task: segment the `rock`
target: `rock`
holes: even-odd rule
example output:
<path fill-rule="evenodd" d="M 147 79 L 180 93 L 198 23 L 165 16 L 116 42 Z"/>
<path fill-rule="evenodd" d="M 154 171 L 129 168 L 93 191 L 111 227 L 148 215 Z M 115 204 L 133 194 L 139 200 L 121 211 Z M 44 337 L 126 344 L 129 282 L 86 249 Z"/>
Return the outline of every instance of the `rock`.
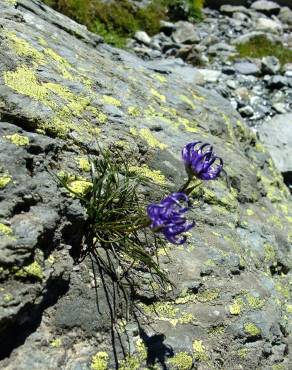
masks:
<path fill-rule="evenodd" d="M 269 16 L 274 15 L 278 15 L 278 14 L 280 11 L 281 7 L 276 3 L 272 1 L 264 0 L 257 0 L 251 4 L 251 9 L 253 9 Z"/>
<path fill-rule="evenodd" d="M 278 72 L 279 72 L 281 67 L 280 64 L 279 60 L 275 57 L 271 56 L 266 56 L 268 57 L 263 57 L 261 61 L 262 63 L 262 73 L 265 74 L 269 74 L 274 75 Z"/>
<path fill-rule="evenodd" d="M 284 103 L 278 102 L 280 103 L 275 103 L 271 106 L 276 110 L 277 113 L 282 114 L 287 113 L 287 111 L 286 104 Z"/>
<path fill-rule="evenodd" d="M 235 6 L 227 4 L 226 5 L 222 5 L 220 8 L 220 12 L 224 14 L 230 15 L 231 16 L 235 13 L 239 13 L 237 12 L 244 13 L 248 13 L 248 9 L 246 7 L 242 6 Z"/>
<path fill-rule="evenodd" d="M 272 42 L 280 41 L 278 37 L 277 39 L 277 36 L 270 33 L 268 29 L 267 32 L 254 31 L 248 32 L 242 35 L 237 37 L 232 40 L 231 41 L 232 44 L 244 44 L 256 37 L 265 37 Z"/>
<path fill-rule="evenodd" d="M 242 107 L 238 109 L 239 113 L 244 117 L 249 117 L 253 116 L 254 112 L 253 108 L 251 106 L 247 105 L 247 106 Z"/>
<path fill-rule="evenodd" d="M 235 47 L 231 45 L 229 45 L 224 42 L 220 42 L 212 45 L 208 48 L 208 54 L 213 55 L 219 54 L 220 52 L 225 51 L 232 53 L 236 52 L 235 51 Z"/>
<path fill-rule="evenodd" d="M 287 172 L 292 171 L 292 134 L 291 129 L 292 113 L 284 114 L 277 115 L 269 121 L 263 124 L 259 129 L 260 138 L 267 148 L 273 159 L 276 166 L 278 170 L 284 173 Z"/>
<path fill-rule="evenodd" d="M 137 31 L 134 36 L 135 39 L 140 42 L 146 45 L 150 45 L 151 41 L 151 39 L 147 33 L 143 31 Z"/>
<path fill-rule="evenodd" d="M 217 82 L 221 74 L 221 72 L 220 71 L 205 69 L 198 69 L 199 73 L 203 76 L 205 81 L 208 82 Z"/>
<path fill-rule="evenodd" d="M 200 41 L 200 38 L 195 30 L 195 26 L 192 23 L 184 21 L 180 21 L 176 23 L 176 30 L 173 32 L 172 37 L 175 42 L 179 44 L 191 44 L 196 43 Z"/>
<path fill-rule="evenodd" d="M 168 36 L 169 36 L 175 31 L 177 27 L 175 23 L 170 22 L 162 20 L 160 22 L 160 30 L 165 34 Z"/>
<path fill-rule="evenodd" d="M 280 75 L 275 75 L 270 78 L 267 85 L 270 89 L 281 89 L 283 87 L 287 86 L 289 83 L 288 78 Z"/>
<path fill-rule="evenodd" d="M 246 75 L 257 75 L 260 73 L 260 69 L 258 65 L 252 62 L 246 61 L 242 61 L 240 62 L 236 62 L 234 65 L 234 67 L 235 71 L 241 74 Z"/>
<path fill-rule="evenodd" d="M 278 18 L 281 22 L 290 25 L 288 26 L 292 26 L 292 10 L 287 7 L 282 7 L 278 16 Z"/>
<path fill-rule="evenodd" d="M 281 33 L 282 31 L 282 27 L 281 23 L 278 22 L 267 18 L 258 18 L 255 26 L 256 30 L 261 31 L 265 31 L 275 33 Z"/>

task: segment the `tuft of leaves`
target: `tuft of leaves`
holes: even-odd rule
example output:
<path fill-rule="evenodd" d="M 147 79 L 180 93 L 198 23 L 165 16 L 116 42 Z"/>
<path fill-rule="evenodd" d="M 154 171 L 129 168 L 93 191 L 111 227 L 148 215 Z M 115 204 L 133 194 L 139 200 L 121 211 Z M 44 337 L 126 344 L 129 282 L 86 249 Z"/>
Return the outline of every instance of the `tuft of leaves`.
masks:
<path fill-rule="evenodd" d="M 58 176 L 59 183 L 81 201 L 87 212 L 86 246 L 82 253 L 83 257 L 89 253 L 93 253 L 104 270 L 112 276 L 116 282 L 123 284 L 123 279 L 127 280 L 129 285 L 135 285 L 138 281 L 133 284 L 131 273 L 135 274 L 134 268 L 142 270 L 151 274 L 154 280 L 164 286 L 170 282 L 166 275 L 160 268 L 156 257 L 158 248 L 162 246 L 163 241 L 155 235 L 148 235 L 145 229 L 151 224 L 145 212 L 146 204 L 140 191 L 143 184 L 150 181 L 143 176 L 133 173 L 130 169 L 128 162 L 118 150 L 112 152 L 108 149 L 100 151 L 100 156 L 90 159 L 90 185 L 83 194 L 72 189 L 70 176 Z"/>

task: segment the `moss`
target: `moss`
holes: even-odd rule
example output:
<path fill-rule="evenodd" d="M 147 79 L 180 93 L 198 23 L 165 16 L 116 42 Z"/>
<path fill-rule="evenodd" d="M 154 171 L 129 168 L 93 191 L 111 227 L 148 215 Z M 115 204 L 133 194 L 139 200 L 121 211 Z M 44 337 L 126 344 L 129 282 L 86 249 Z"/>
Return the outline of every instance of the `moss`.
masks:
<path fill-rule="evenodd" d="M 198 361 L 201 362 L 206 361 L 208 360 L 208 356 L 206 350 L 206 349 L 201 340 L 195 340 L 193 343 L 194 358 Z"/>
<path fill-rule="evenodd" d="M 262 299 L 249 294 L 248 293 L 247 298 L 246 296 L 249 307 L 250 307 L 255 310 L 259 310 L 263 308 L 265 304 L 265 301 Z"/>
<path fill-rule="evenodd" d="M 245 324 L 244 325 L 244 329 L 245 333 L 251 336 L 255 337 L 260 335 L 261 333 L 261 329 L 257 327 L 254 323 L 247 323 Z"/>
<path fill-rule="evenodd" d="M 166 149 L 167 147 L 167 145 L 163 143 L 162 143 L 157 139 L 155 137 L 152 133 L 148 128 L 142 128 L 139 132 L 140 136 L 147 142 L 150 147 L 154 148 L 158 148 L 162 150 Z"/>
<path fill-rule="evenodd" d="M 23 135 L 22 135 L 15 133 L 16 134 L 4 136 L 4 138 L 8 140 L 14 144 L 18 146 L 24 146 L 29 145 L 29 138 Z"/>
<path fill-rule="evenodd" d="M 172 366 L 174 368 L 172 369 L 183 370 L 188 370 L 192 369 L 193 364 L 193 360 L 191 356 L 186 352 L 180 352 L 175 355 L 175 356 L 168 360 L 168 364 Z"/>
<path fill-rule="evenodd" d="M 166 102 L 166 97 L 158 92 L 158 91 L 153 88 L 150 89 L 151 94 L 155 97 L 160 101 L 164 103 Z"/>
<path fill-rule="evenodd" d="M 229 306 L 229 310 L 232 315 L 239 315 L 241 312 L 243 308 L 244 304 L 242 299 L 238 298 L 234 300 L 233 304 Z"/>
<path fill-rule="evenodd" d="M 0 235 L 3 234 L 1 235 L 11 236 L 13 235 L 13 231 L 12 230 L 9 226 L 5 225 L 2 223 L 0 223 Z"/>
<path fill-rule="evenodd" d="M 4 176 L 0 176 L 0 190 L 5 188 L 12 180 L 12 177 L 9 175 L 2 175 Z"/>
<path fill-rule="evenodd" d="M 292 50 L 283 46 L 282 42 L 274 42 L 270 41 L 267 37 L 263 36 L 255 36 L 245 43 L 236 45 L 237 50 L 241 58 L 251 57 L 254 58 L 261 58 L 265 56 L 269 56 L 272 55 L 278 58 L 281 64 L 282 65 L 292 62 Z"/>
<path fill-rule="evenodd" d="M 264 247 L 264 256 L 265 262 L 270 262 L 274 261 L 276 257 L 276 253 L 273 246 L 269 244 L 265 244 Z"/>
<path fill-rule="evenodd" d="M 50 342 L 50 346 L 54 348 L 59 348 L 62 344 L 62 339 L 60 338 L 56 338 Z"/>
<path fill-rule="evenodd" d="M 103 95 L 102 98 L 103 103 L 106 104 L 112 105 L 117 107 L 121 107 L 122 105 L 122 103 L 117 99 L 111 96 L 105 95 Z"/>
<path fill-rule="evenodd" d="M 24 278 L 28 277 L 32 277 L 38 280 L 42 280 L 43 278 L 43 272 L 41 267 L 37 261 L 34 261 L 33 263 L 20 269 L 15 272 L 15 276 L 18 277 Z"/>
<path fill-rule="evenodd" d="M 90 366 L 91 370 L 107 370 L 108 368 L 109 355 L 105 352 L 98 352 L 92 357 L 92 361 Z"/>
<path fill-rule="evenodd" d="M 130 172 L 133 172 L 137 174 L 145 177 L 162 186 L 166 184 L 166 179 L 164 175 L 158 170 L 152 170 L 145 164 L 141 166 L 130 166 L 129 168 Z"/>
<path fill-rule="evenodd" d="M 76 161 L 80 169 L 81 170 L 85 172 L 90 172 L 91 167 L 88 158 L 83 157 L 81 158 L 77 158 Z"/>

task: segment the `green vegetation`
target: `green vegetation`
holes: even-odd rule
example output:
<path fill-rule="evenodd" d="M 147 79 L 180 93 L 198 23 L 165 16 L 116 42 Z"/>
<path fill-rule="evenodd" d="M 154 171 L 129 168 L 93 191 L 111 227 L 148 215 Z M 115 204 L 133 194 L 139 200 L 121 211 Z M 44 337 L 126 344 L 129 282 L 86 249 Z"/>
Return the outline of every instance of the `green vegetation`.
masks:
<path fill-rule="evenodd" d="M 248 57 L 257 58 L 261 58 L 265 56 L 274 56 L 279 59 L 281 65 L 292 62 L 292 50 L 284 47 L 281 42 L 273 42 L 264 36 L 255 36 L 246 43 L 236 45 L 237 50 L 241 58 Z"/>
<path fill-rule="evenodd" d="M 122 0 L 110 2 L 103 2 L 100 0 L 44 0 L 45 3 L 50 6 L 80 23 L 86 25 L 90 31 L 94 32 L 104 37 L 105 42 L 120 47 L 126 47 L 127 38 L 132 36 L 138 30 L 143 30 L 147 32 L 151 35 L 158 33 L 160 26 L 160 20 L 165 19 L 172 19 L 178 6 L 186 4 L 188 9 L 189 17 L 195 20 L 202 20 L 202 9 L 204 0 L 153 0 L 148 6 L 141 8 L 135 6 L 128 0 Z"/>

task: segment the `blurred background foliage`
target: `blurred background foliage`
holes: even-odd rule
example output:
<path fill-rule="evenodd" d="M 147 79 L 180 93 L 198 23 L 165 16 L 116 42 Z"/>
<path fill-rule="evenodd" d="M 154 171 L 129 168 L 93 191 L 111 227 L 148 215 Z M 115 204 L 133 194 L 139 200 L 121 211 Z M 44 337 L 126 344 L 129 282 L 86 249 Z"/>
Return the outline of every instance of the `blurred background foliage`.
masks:
<path fill-rule="evenodd" d="M 160 20 L 167 20 L 174 21 L 183 19 L 188 20 L 198 21 L 202 19 L 202 11 L 204 0 L 155 0 L 149 1 L 148 5 L 141 7 L 137 6 L 134 1 L 126 0 L 116 0 L 112 1 L 96 0 L 42 0 L 48 5 L 82 24 L 86 25 L 89 30 L 103 36 L 106 42 L 119 47 L 126 47 L 127 38 L 132 36 L 138 30 L 144 30 L 150 35 L 158 34 L 160 27 Z"/>

